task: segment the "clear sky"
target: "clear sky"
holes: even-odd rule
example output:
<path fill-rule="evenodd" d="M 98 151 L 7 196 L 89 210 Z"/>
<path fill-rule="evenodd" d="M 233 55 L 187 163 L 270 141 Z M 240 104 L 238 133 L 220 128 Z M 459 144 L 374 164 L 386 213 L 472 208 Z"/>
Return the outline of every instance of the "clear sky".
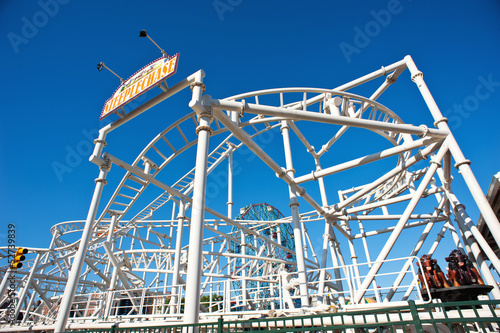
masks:
<path fill-rule="evenodd" d="M 108 71 L 98 72 L 95 65 L 101 61 L 125 78 L 162 54 L 148 39 L 137 37 L 143 28 L 170 54 L 181 52 L 178 72 L 168 81 L 171 85 L 202 68 L 206 73 L 207 93 L 217 98 L 268 88 L 297 86 L 331 88 L 395 62 L 410 54 L 425 76 L 425 80 L 451 127 L 482 188 L 486 190 L 493 175 L 500 171 L 499 136 L 500 76 L 500 2 L 495 0 L 472 1 L 294 1 L 207 0 L 199 1 L 102 1 L 54 0 L 24 1 L 2 0 L 0 4 L 1 115 L 0 130 L 0 247 L 6 244 L 7 223 L 16 223 L 19 246 L 47 247 L 50 240 L 49 227 L 56 223 L 69 220 L 85 219 L 98 172 L 97 167 L 88 161 L 90 142 L 95 138 L 97 130 L 116 116 L 99 121 L 101 109 L 120 82 Z M 130 163 L 156 134 L 189 111 L 189 94 L 184 99 L 176 101 L 176 108 L 150 110 L 111 135 L 107 145 L 121 150 L 119 156 Z M 415 114 L 411 104 L 401 109 L 394 108 L 405 103 L 386 99 L 382 102 L 409 123 L 433 125 L 428 114 Z M 476 219 L 478 215 L 469 196 L 464 194 L 462 198 L 470 214 Z M 238 198 L 235 209 L 260 200 Z M 286 215 L 290 215 L 287 203 L 268 203 L 276 205 Z M 456 174 L 457 192 L 465 188 Z M 105 189 L 104 198 L 108 198 L 115 185 Z M 406 70 L 399 79 L 409 81 L 409 74 Z M 412 86 L 415 98 L 419 98 L 417 87 Z"/>

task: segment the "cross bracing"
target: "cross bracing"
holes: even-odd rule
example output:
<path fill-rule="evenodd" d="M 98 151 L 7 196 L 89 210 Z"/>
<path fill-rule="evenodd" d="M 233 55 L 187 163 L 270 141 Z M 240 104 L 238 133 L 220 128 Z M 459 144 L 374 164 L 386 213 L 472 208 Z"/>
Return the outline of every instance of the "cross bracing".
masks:
<path fill-rule="evenodd" d="M 16 325 L 49 325 L 57 332 L 68 326 L 100 321 L 139 320 L 167 320 L 191 323 L 221 316 L 249 316 L 279 313 L 288 315 L 305 311 L 326 312 L 334 307 L 346 310 L 368 306 L 376 307 L 412 300 L 422 303 L 431 301 L 418 283 L 418 256 L 425 253 L 432 255 L 450 244 L 467 254 L 492 290 L 489 296 L 498 300 L 500 294 L 493 269 L 500 270 L 500 262 L 466 212 L 453 188 L 454 166 L 459 170 L 498 244 L 498 221 L 484 198 L 466 160 L 411 58 L 407 58 L 332 89 L 308 88 L 286 88 L 262 90 L 220 99 L 204 94 L 203 71 L 195 73 L 102 129 L 90 160 L 100 167 L 94 195 L 87 219 L 58 223 L 51 228 L 52 240 L 47 248 L 31 249 L 23 268 L 13 271 L 3 264 L 2 304 L 8 304 L 6 281 L 13 275 L 19 304 L 16 308 Z M 188 111 L 159 134 L 130 162 L 121 157 L 120 150 L 105 146 L 106 135 L 157 103 L 168 107 L 168 98 L 188 87 L 194 92 Z M 426 108 L 418 111 L 430 113 L 433 121 L 417 125 L 405 124 L 405 110 L 393 110 L 377 101 L 405 73 L 407 69 L 424 99 Z M 233 213 L 238 196 L 263 195 L 271 191 L 284 217 L 244 219 Z M 125 172 L 118 184 L 107 184 L 106 177 L 112 166 Z M 379 86 L 364 97 L 352 91 L 377 82 Z M 357 131 L 369 131 L 374 141 L 357 141 Z M 110 199 L 97 211 L 103 190 Z M 274 177 L 269 189 L 262 189 L 270 174 Z M 2 249 L 1 258 L 6 264 L 7 250 Z M 366 299 L 375 301 L 367 306 Z"/>

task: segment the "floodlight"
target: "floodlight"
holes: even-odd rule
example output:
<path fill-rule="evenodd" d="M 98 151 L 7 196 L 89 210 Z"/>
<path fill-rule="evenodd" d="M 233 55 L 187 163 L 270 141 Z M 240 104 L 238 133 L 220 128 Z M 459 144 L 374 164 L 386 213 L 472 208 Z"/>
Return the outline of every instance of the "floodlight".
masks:
<path fill-rule="evenodd" d="M 106 68 L 108 70 L 120 79 L 121 82 L 124 82 L 124 79 L 122 78 L 117 74 L 105 65 L 104 62 L 99 62 L 101 63 L 97 64 L 97 68 L 100 72 L 102 69 L 102 68 Z"/>
<path fill-rule="evenodd" d="M 168 54 L 148 35 L 146 30 L 141 30 L 139 34 L 139 37 L 146 37 L 150 39 L 160 50 L 162 52 L 163 56 L 168 57 Z"/>

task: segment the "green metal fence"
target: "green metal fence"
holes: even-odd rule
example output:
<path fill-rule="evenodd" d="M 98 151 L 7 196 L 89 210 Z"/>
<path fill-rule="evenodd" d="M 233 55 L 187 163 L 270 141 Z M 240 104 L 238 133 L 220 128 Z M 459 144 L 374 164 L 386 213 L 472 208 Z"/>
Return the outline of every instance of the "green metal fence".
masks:
<path fill-rule="evenodd" d="M 303 332 L 345 333 L 398 332 L 436 332 L 440 333 L 449 332 L 500 332 L 500 300 L 491 301 L 475 301 L 439 303 L 416 305 L 413 301 L 409 301 L 407 306 L 391 307 L 383 309 L 363 310 L 323 314 L 303 316 L 262 318 L 247 320 L 225 321 L 221 318 L 216 322 L 187 325 L 182 324 L 147 327 L 123 327 L 125 323 L 106 329 L 96 329 L 77 331 L 67 331 L 74 333 L 191 333 L 204 333 L 243 332 L 247 333 L 267 331 L 266 333 Z"/>

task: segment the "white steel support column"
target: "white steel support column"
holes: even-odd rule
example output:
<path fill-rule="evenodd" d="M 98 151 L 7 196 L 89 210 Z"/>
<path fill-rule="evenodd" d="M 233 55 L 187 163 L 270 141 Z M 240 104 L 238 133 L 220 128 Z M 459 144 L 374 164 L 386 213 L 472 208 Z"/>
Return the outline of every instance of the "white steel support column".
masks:
<path fill-rule="evenodd" d="M 109 284 L 106 300 L 107 301 L 104 316 L 105 318 L 109 317 L 111 310 L 113 302 L 113 298 L 115 287 L 117 275 L 115 267 L 113 270 L 112 277 Z M 112 251 L 114 251 L 114 230 L 119 213 L 113 211 L 109 211 L 111 218 L 110 225 L 108 231 L 107 239 L 106 241 L 112 245 Z M 107 276 L 112 266 L 110 258 L 108 262 L 105 272 Z"/>
<path fill-rule="evenodd" d="M 232 219 L 233 217 L 233 204 L 234 206 L 233 197 L 233 173 L 234 169 L 233 160 L 233 151 L 230 151 L 228 157 L 228 203 L 227 201 L 228 209 L 228 218 Z M 232 111 L 230 115 L 231 119 L 234 124 L 238 126 L 239 122 L 239 114 L 240 113 Z M 233 150 L 234 148 L 234 144 L 230 142 L 227 144 L 233 146 Z"/>
<path fill-rule="evenodd" d="M 328 247 L 330 240 L 330 235 L 329 237 L 330 229 L 332 228 L 328 220 L 325 219 L 325 227 L 323 237 L 322 253 L 320 267 L 322 269 L 319 276 L 318 295 L 321 299 L 319 300 L 323 301 L 323 297 L 325 282 L 326 271 L 325 269 L 327 264 L 328 252 Z M 335 269 L 335 273 L 339 272 Z M 337 279 L 337 274 L 335 276 Z M 335 260 L 334 258 L 331 259 Z"/>
<path fill-rule="evenodd" d="M 441 180 L 442 180 L 444 189 L 447 191 L 450 189 L 451 181 L 452 181 L 451 174 L 451 154 L 448 150 L 448 152 L 443 159 L 443 176 Z M 450 202 L 446 201 L 444 208 L 444 211 L 447 216 L 451 215 L 450 206 Z M 439 174 L 439 169 L 438 172 Z"/>
<path fill-rule="evenodd" d="M 54 333 L 60 333 L 65 331 L 66 325 L 75 293 L 77 289 L 80 275 L 82 269 L 94 223 L 101 196 L 104 185 L 106 185 L 106 177 L 110 167 L 109 161 L 104 161 L 105 163 L 100 166 L 100 170 L 99 177 L 95 180 L 96 184 L 94 192 L 80 242 L 79 247 L 74 259 L 66 287 L 63 296 L 56 321 L 54 331 Z"/>
<path fill-rule="evenodd" d="M 186 204 L 182 199 L 179 203 L 179 209 L 177 217 L 178 224 L 177 229 L 176 241 L 174 257 L 174 261 L 172 283 L 172 299 L 170 303 L 172 306 L 169 310 L 170 313 L 178 313 L 176 308 L 180 307 L 180 299 L 178 299 L 179 289 L 179 277 L 181 255 L 183 234 L 185 215 Z"/>
<path fill-rule="evenodd" d="M 355 248 L 352 237 L 349 237 L 347 241 L 349 245 L 350 255 L 351 262 L 353 266 L 353 271 L 354 275 L 352 280 L 357 282 L 358 287 L 361 286 L 359 266 L 358 263 Z M 351 229 L 349 224 L 348 221 L 342 220 L 341 223 L 341 227 L 343 227 L 350 236 L 351 236 Z"/>
<path fill-rule="evenodd" d="M 326 271 L 327 259 L 328 247 L 330 247 L 333 267 L 339 267 L 339 260 L 340 252 L 338 257 L 337 255 L 337 251 L 334 244 L 337 242 L 332 225 L 332 223 L 338 223 L 329 219 L 325 219 L 325 227 L 323 237 L 323 242 L 321 266 L 320 278 L 318 294 L 322 298 L 324 291 L 325 279 Z M 323 177 L 317 178 L 323 206 L 326 210 L 328 203 Z M 335 279 L 338 281 L 334 284 L 338 287 L 340 286 L 339 290 L 342 290 L 342 285 L 340 272 L 338 268 L 334 268 Z M 316 172 L 322 169 L 318 156 L 315 158 Z M 325 145 L 322 149 L 326 149 Z M 341 295 L 339 298 L 343 298 Z"/>
<path fill-rule="evenodd" d="M 228 156 L 228 199 L 227 203 L 228 209 L 227 214 L 228 218 L 232 219 L 233 217 L 233 204 L 234 206 L 233 197 L 233 152 L 230 152 Z"/>
<path fill-rule="evenodd" d="M 410 56 L 405 57 L 407 66 L 411 73 L 412 79 L 417 85 L 435 121 L 436 126 L 441 130 L 449 132 L 447 139 L 450 151 L 456 163 L 455 166 L 463 177 L 490 231 L 498 246 L 500 246 L 500 223 L 484 195 L 470 167 L 470 161 L 466 160 L 462 152 L 450 130 L 446 118 L 444 118 L 440 110 L 430 92 L 423 78 L 423 73 L 419 71 L 415 64 Z"/>
<path fill-rule="evenodd" d="M 366 261 L 369 262 L 368 267 L 371 268 L 372 266 L 371 262 L 372 262 L 371 258 L 367 241 L 367 239 L 364 226 L 362 220 L 358 220 L 358 227 L 362 240 L 363 245 L 365 252 Z M 376 301 L 377 301 L 378 304 L 381 300 L 380 297 L 380 293 L 378 289 L 378 285 L 376 279 L 374 279 L 372 283 L 372 287 L 374 291 Z M 352 243 L 352 238 L 351 241 Z"/>
<path fill-rule="evenodd" d="M 240 254 L 242 255 L 241 260 L 241 279 L 242 289 L 241 291 L 243 307 L 244 310 L 248 310 L 247 286 L 247 278 L 246 280 L 247 275 L 246 273 L 248 269 L 246 266 L 247 258 L 245 257 L 246 253 L 246 236 L 243 230 L 241 230 L 240 233 L 240 242 L 241 240 L 240 249 Z"/>
<path fill-rule="evenodd" d="M 289 185 L 290 205 L 292 212 L 292 220 L 296 253 L 299 287 L 302 307 L 306 307 L 309 306 L 309 300 L 306 269 L 304 257 L 304 251 L 300 219 L 298 207 L 299 205 L 297 198 L 296 187 L 293 183 Z M 289 127 L 285 121 L 282 121 L 281 127 L 283 138 L 286 163 L 286 172 L 291 179 L 293 179 L 295 171 L 293 168 L 293 164 L 291 152 L 289 133 Z"/>
<path fill-rule="evenodd" d="M 203 240 L 206 185 L 208 161 L 208 157 L 209 137 L 212 131 L 210 124 L 212 119 L 211 108 L 201 105 L 203 73 L 198 72 L 195 82 L 192 84 L 193 90 L 192 99 L 189 105 L 197 113 L 199 126 L 197 128 L 198 139 L 197 148 L 193 196 L 191 212 L 191 225 L 189 243 L 188 265 L 187 274 L 185 304 L 184 323 L 189 324 L 199 323 L 200 290 L 202 271 L 202 260 Z"/>
<path fill-rule="evenodd" d="M 457 232 L 450 219 L 447 223 L 448 225 L 448 230 L 450 234 L 451 234 L 457 249 L 462 250 L 460 251 L 465 252 L 464 246 L 460 241 L 460 237 Z M 435 250 L 433 250 L 432 253 L 433 254 Z"/>
<path fill-rule="evenodd" d="M 111 218 L 109 229 L 108 228 L 107 242 L 112 243 L 113 243 L 114 239 L 114 230 L 116 225 L 117 219 L 119 215 L 117 212 L 113 211 L 109 211 Z M 114 249 L 114 245 L 113 248 L 111 249 Z"/>
<path fill-rule="evenodd" d="M 447 141 L 445 141 L 436 155 L 432 158 L 430 167 L 428 169 L 424 177 L 418 187 L 411 201 L 410 201 L 401 218 L 398 222 L 383 248 L 380 252 L 374 264 L 367 274 L 367 275 L 355 296 L 354 302 L 359 303 L 363 297 L 368 287 L 371 283 L 382 265 L 382 261 L 384 261 L 401 233 L 408 220 L 408 219 L 413 212 L 432 178 L 445 154 L 448 150 Z"/>

